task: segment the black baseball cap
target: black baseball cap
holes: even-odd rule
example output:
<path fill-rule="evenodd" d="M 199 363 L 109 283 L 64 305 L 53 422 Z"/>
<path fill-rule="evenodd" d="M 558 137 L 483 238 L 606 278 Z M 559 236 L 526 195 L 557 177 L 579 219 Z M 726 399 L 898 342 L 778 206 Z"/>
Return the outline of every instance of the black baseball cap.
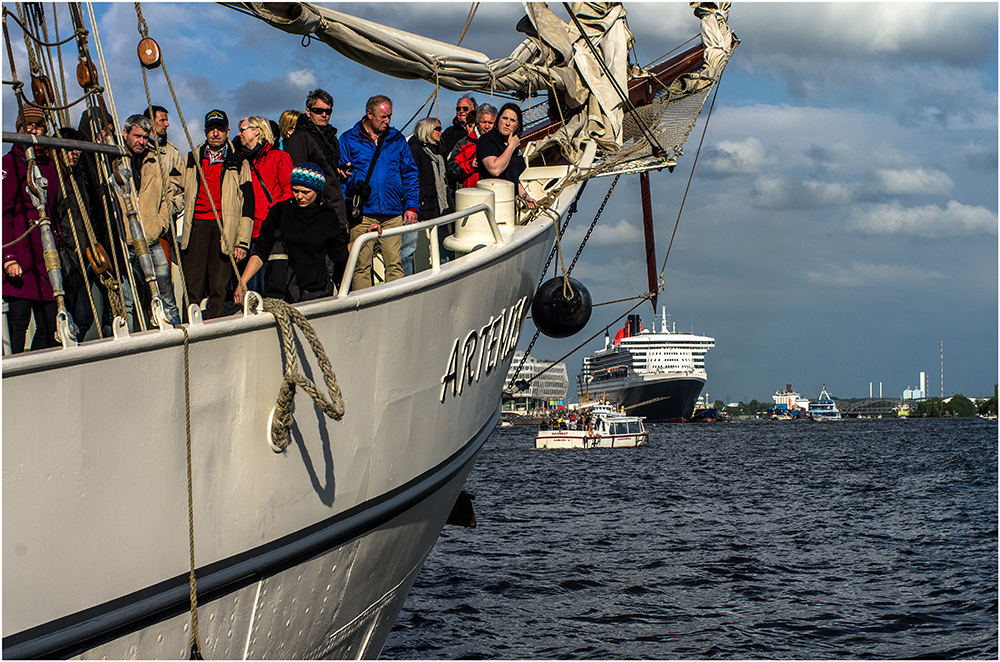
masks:
<path fill-rule="evenodd" d="M 208 113 L 205 118 L 205 129 L 208 129 L 214 125 L 224 129 L 228 129 L 229 123 L 226 113 L 216 108 Z"/>

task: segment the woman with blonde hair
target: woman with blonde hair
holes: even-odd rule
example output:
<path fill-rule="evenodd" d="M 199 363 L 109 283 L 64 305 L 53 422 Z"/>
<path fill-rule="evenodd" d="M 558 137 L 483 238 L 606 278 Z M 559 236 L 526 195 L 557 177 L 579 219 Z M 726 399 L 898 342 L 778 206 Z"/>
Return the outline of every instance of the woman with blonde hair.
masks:
<path fill-rule="evenodd" d="M 450 211 L 450 203 L 447 193 L 444 159 L 439 153 L 442 137 L 442 124 L 437 118 L 429 117 L 418 121 L 415 127 L 414 134 L 408 142 L 418 172 L 419 188 L 419 198 L 418 221 L 434 219 Z M 417 234 L 404 235 L 403 250 L 404 274 L 409 275 L 413 273 L 413 255 L 416 245 Z M 441 258 L 442 262 L 447 261 L 449 253 L 443 246 L 443 240 L 452 230 L 452 224 L 438 227 L 438 238 Z M 412 237 L 409 246 L 406 240 Z"/>
<path fill-rule="evenodd" d="M 283 112 L 279 118 L 280 140 L 281 148 L 285 150 L 285 141 L 291 136 L 295 129 L 298 120 L 301 113 L 296 110 L 290 109 Z"/>
<path fill-rule="evenodd" d="M 272 133 L 270 121 L 260 116 L 250 116 L 240 120 L 238 126 L 243 148 L 241 156 L 247 160 L 251 171 L 251 180 L 254 190 L 254 221 L 251 239 L 251 252 L 260 232 L 261 226 L 271 208 L 276 204 L 292 197 L 290 178 L 292 170 L 292 160 L 288 153 L 274 147 L 274 137 Z M 252 284 L 258 288 L 262 284 L 259 279 Z"/>

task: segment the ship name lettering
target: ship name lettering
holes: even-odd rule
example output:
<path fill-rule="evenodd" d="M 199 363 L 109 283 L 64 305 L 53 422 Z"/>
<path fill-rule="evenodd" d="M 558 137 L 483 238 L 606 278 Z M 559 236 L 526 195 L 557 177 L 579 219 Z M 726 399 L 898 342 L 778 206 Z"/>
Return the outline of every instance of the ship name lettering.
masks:
<path fill-rule="evenodd" d="M 449 392 L 453 398 L 461 396 L 466 386 L 470 386 L 484 375 L 489 375 L 509 356 L 516 346 L 529 297 L 524 297 L 508 308 L 501 310 L 499 314 L 491 317 L 482 327 L 472 329 L 463 337 L 457 337 L 453 343 L 441 381 L 442 385 L 440 399 L 443 404 Z"/>

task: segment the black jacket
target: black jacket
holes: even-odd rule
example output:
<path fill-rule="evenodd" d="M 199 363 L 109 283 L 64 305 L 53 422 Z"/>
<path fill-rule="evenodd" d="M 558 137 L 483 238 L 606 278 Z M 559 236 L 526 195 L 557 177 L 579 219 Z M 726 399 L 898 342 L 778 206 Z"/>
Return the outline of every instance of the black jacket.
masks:
<path fill-rule="evenodd" d="M 339 220 L 346 230 L 348 226 L 348 220 L 337 168 L 340 164 L 341 154 L 336 128 L 328 125 L 320 127 L 312 123 L 304 113 L 298 119 L 295 130 L 285 142 L 285 148 L 291 157 L 293 167 L 305 162 L 316 163 L 324 171 L 326 178 L 323 196 L 328 206 L 336 212 Z"/>

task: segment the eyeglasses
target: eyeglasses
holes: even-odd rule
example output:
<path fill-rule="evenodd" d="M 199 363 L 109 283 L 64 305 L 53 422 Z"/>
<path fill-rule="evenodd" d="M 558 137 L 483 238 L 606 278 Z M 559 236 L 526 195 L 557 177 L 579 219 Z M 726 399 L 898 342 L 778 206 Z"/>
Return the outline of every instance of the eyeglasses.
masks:
<path fill-rule="evenodd" d="M 256 129 L 258 128 L 250 125 L 247 126 L 242 127 L 238 130 L 241 132 L 251 129 Z"/>
<path fill-rule="evenodd" d="M 437 126 L 432 130 L 437 131 L 441 131 L 442 129 L 442 127 L 441 126 Z"/>
<path fill-rule="evenodd" d="M 307 109 L 314 114 L 321 115 L 332 115 L 332 107 L 325 108 L 313 106 Z"/>
<path fill-rule="evenodd" d="M 456 106 L 456 111 L 462 112 L 462 111 L 466 112 L 470 112 L 472 109 L 471 107 L 461 106 Z"/>

